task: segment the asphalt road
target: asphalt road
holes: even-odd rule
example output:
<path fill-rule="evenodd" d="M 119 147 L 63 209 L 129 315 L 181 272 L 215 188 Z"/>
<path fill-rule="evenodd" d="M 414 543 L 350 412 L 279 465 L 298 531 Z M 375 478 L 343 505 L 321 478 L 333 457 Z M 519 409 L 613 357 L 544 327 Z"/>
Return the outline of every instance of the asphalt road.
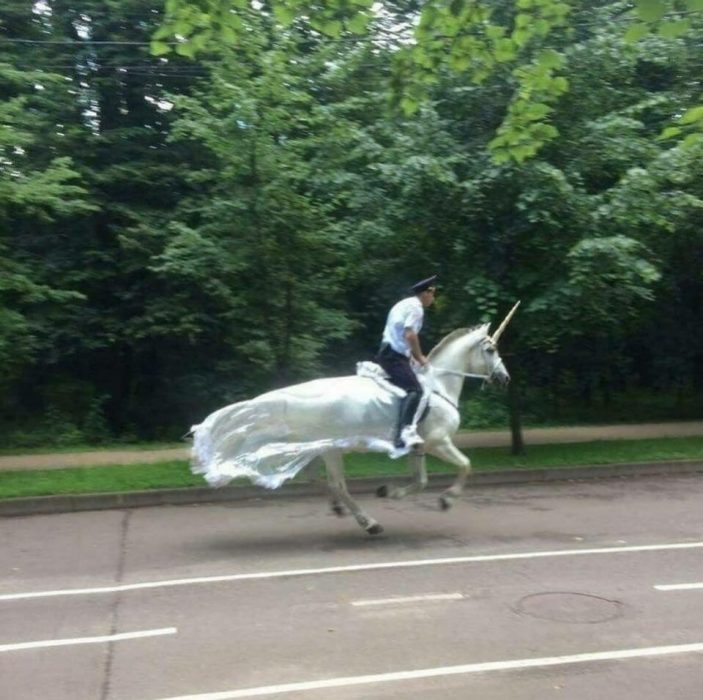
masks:
<path fill-rule="evenodd" d="M 524 700 L 551 698 L 645 700 L 699 700 L 703 684 L 703 480 L 700 475 L 473 488 L 449 514 L 436 511 L 436 493 L 403 502 L 362 500 L 387 530 L 381 537 L 367 537 L 352 520 L 329 516 L 321 499 L 255 500 L 233 504 L 147 508 L 0 520 L 0 697 L 9 700 L 219 700 L 254 697 L 307 699 Z M 654 587 L 681 584 L 700 584 L 679 591 Z"/>

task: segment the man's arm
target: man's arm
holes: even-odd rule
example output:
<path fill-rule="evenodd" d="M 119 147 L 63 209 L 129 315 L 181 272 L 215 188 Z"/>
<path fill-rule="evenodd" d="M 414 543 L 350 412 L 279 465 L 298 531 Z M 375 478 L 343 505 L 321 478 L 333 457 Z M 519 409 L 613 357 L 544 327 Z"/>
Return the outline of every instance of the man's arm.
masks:
<path fill-rule="evenodd" d="M 412 357 L 422 366 L 426 365 L 428 361 L 427 357 L 422 352 L 420 345 L 418 334 L 410 328 L 405 328 L 404 332 L 404 336 L 410 346 Z"/>

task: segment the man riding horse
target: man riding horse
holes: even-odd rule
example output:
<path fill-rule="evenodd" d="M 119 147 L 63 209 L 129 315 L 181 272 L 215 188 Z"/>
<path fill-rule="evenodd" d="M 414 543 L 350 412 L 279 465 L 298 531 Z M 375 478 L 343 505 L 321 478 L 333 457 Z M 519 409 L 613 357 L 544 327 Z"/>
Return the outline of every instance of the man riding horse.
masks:
<path fill-rule="evenodd" d="M 379 452 L 394 458 L 407 454 L 414 480 L 408 486 L 384 488 L 384 494 L 398 499 L 422 490 L 427 482 L 425 453 L 458 467 L 456 481 L 440 495 L 439 504 L 446 511 L 461 494 L 471 469 L 471 460 L 455 446 L 452 439 L 461 424 L 458 404 L 465 378 L 478 378 L 488 382 L 508 383 L 509 375 L 497 350 L 498 341 L 517 308 L 518 302 L 491 336 L 488 322 L 470 328 L 459 328 L 445 336 L 425 358 L 417 338 L 424 316 L 424 308 L 433 303 L 435 276 L 413 285 L 414 294 L 391 309 L 388 320 L 387 348 L 382 348 L 382 365 L 397 383 L 412 377 L 405 385 L 416 396 L 402 401 L 400 430 L 394 430 L 397 397 L 401 390 L 378 378 L 378 373 L 322 378 L 270 391 L 256 397 L 222 407 L 193 427 L 192 470 L 213 486 L 222 486 L 241 476 L 267 488 L 278 488 L 318 458 L 324 462 L 334 509 L 338 513 L 346 507 L 365 531 L 374 535 L 383 531 L 382 526 L 362 509 L 349 492 L 344 475 L 344 456 L 351 452 Z M 423 392 L 410 367 L 410 356 L 425 366 L 431 391 Z M 424 396 L 432 409 L 419 428 L 422 438 L 407 429 L 416 427 Z M 395 447 L 391 438 L 402 436 L 415 446 L 422 444 L 422 450 Z"/>
<path fill-rule="evenodd" d="M 417 434 L 417 425 L 427 405 L 427 398 L 420 382 L 411 365 L 411 358 L 421 367 L 425 366 L 428 360 L 421 350 L 419 335 L 424 319 L 424 310 L 434 302 L 437 276 L 435 275 L 418 282 L 411 287 L 412 295 L 396 303 L 389 312 L 383 334 L 381 346 L 375 359 L 388 375 L 391 382 L 406 391 L 406 395 L 401 399 L 394 441 L 395 448 L 416 448 L 423 444 L 423 439 Z"/>

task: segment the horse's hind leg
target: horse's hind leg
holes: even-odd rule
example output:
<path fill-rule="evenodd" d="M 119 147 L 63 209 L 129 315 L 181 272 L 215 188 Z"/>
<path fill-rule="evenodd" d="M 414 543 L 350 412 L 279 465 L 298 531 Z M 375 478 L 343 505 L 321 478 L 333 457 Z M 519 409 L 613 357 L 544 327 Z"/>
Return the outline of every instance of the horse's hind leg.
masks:
<path fill-rule="evenodd" d="M 379 523 L 364 512 L 353 499 L 348 491 L 344 475 L 344 465 L 342 451 L 334 450 L 324 454 L 323 457 L 327 470 L 328 483 L 333 497 L 333 504 L 344 504 L 351 512 L 361 527 L 368 533 L 373 535 L 381 533 L 383 529 Z"/>
<path fill-rule="evenodd" d="M 304 470 L 308 475 L 310 483 L 316 486 L 320 486 L 320 491 L 326 495 L 331 495 L 330 502 L 331 509 L 334 514 L 340 517 L 347 515 L 347 511 L 339 499 L 331 491 L 328 480 L 326 467 L 324 459 L 319 456 L 314 458 Z"/>

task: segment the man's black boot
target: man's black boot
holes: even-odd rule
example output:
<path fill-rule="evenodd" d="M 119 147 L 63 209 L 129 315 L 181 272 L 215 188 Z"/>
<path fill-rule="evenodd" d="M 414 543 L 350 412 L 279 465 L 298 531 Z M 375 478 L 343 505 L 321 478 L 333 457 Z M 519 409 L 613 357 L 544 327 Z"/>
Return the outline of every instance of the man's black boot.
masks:
<path fill-rule="evenodd" d="M 421 396 L 420 392 L 408 392 L 400 401 L 399 411 L 394 440 L 394 447 L 399 448 L 405 447 L 405 443 L 401 436 L 402 431 L 405 426 L 411 424 L 419 403 Z"/>

